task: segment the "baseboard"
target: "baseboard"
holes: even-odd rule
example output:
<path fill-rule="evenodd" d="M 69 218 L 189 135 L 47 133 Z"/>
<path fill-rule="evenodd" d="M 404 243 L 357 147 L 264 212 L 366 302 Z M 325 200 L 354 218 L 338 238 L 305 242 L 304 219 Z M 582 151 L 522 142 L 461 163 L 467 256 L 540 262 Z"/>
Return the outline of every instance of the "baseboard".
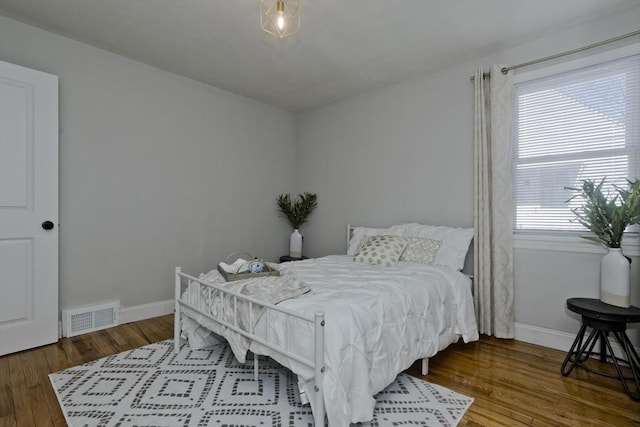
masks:
<path fill-rule="evenodd" d="M 567 352 L 571 347 L 575 338 L 577 333 L 571 333 L 525 324 L 515 323 L 516 334 L 515 339 L 521 341 Z M 617 355 L 621 355 L 621 350 L 619 346 L 612 337 L 611 340 L 612 348 Z M 640 353 L 640 347 L 634 346 L 636 351 Z"/>
<path fill-rule="evenodd" d="M 123 308 L 121 308 L 120 315 L 120 323 L 123 324 L 151 318 L 173 313 L 175 306 L 175 300 L 166 300 L 157 302 Z"/>
<path fill-rule="evenodd" d="M 576 335 L 569 333 L 531 325 L 526 324 L 516 323 L 515 326 L 516 334 L 515 338 L 516 340 L 538 345 L 563 351 L 565 352 L 569 350 L 574 340 Z"/>

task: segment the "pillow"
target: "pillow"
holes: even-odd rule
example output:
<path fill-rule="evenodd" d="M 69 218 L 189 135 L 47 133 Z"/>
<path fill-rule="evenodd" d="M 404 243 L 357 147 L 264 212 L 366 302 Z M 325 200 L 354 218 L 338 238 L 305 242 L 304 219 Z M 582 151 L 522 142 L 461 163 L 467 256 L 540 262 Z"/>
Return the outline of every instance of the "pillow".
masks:
<path fill-rule="evenodd" d="M 364 247 L 368 245 L 370 240 L 374 237 L 377 237 L 375 236 L 363 236 L 359 243 L 355 253 L 355 255 L 359 254 L 363 249 Z"/>
<path fill-rule="evenodd" d="M 419 237 L 437 240 L 441 240 L 442 243 L 434 258 L 433 264 L 448 266 L 458 271 L 463 270 L 465 258 L 469 248 L 470 243 L 474 235 L 474 228 L 458 228 L 443 226 L 433 226 L 411 223 L 404 226 L 402 236 L 407 237 Z"/>
<path fill-rule="evenodd" d="M 436 240 L 428 238 L 410 237 L 407 239 L 408 243 L 400 258 L 400 261 L 406 261 L 424 264 L 433 264 L 436 255 L 441 246 L 442 242 L 441 240 Z"/>
<path fill-rule="evenodd" d="M 396 265 L 408 243 L 407 239 L 398 236 L 388 235 L 370 236 L 361 249 L 356 255 L 354 261 L 374 265 L 391 266 Z"/>
<path fill-rule="evenodd" d="M 404 224 L 402 225 L 397 225 L 387 228 L 379 228 L 357 227 L 353 229 L 347 252 L 347 255 L 355 256 L 358 252 L 358 249 L 364 238 L 371 236 L 382 235 L 387 235 L 402 236 L 402 232 L 405 226 Z"/>

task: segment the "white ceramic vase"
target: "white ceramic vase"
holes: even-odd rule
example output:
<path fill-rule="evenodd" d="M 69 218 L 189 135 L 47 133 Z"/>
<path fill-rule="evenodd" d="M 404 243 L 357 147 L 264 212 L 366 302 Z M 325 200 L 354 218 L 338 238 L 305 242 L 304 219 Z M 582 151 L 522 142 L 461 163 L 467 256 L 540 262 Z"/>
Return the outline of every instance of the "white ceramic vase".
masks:
<path fill-rule="evenodd" d="M 609 248 L 607 253 L 602 258 L 601 263 L 600 286 L 600 300 L 605 303 L 616 306 L 626 308 L 630 307 L 630 263 L 623 255 L 620 248 Z"/>
<path fill-rule="evenodd" d="M 296 227 L 292 233 L 290 237 L 290 249 L 289 256 L 295 258 L 302 258 L 302 235 Z"/>

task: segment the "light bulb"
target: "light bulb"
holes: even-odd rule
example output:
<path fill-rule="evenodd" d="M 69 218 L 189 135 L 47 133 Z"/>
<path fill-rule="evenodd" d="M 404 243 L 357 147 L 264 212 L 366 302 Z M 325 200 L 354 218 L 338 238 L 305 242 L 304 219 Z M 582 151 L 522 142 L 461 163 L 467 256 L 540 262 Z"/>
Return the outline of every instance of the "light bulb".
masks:
<path fill-rule="evenodd" d="M 283 30 L 285 26 L 284 11 L 285 7 L 284 0 L 278 0 L 276 4 L 277 20 L 276 22 L 278 27 L 281 31 Z"/>

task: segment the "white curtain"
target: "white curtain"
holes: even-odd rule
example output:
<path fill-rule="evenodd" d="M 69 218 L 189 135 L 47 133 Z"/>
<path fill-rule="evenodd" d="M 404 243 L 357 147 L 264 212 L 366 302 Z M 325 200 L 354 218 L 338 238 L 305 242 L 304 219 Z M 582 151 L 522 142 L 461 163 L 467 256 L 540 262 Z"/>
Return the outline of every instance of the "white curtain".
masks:
<path fill-rule="evenodd" d="M 491 335 L 501 338 L 513 338 L 515 334 L 513 270 L 513 211 L 511 138 L 512 116 L 513 71 L 503 74 L 500 66 L 492 66 L 488 78 L 484 77 L 482 68 L 476 71 L 474 82 L 475 86 L 474 183 L 474 225 L 475 229 L 474 250 L 474 296 L 477 320 L 480 333 Z"/>

